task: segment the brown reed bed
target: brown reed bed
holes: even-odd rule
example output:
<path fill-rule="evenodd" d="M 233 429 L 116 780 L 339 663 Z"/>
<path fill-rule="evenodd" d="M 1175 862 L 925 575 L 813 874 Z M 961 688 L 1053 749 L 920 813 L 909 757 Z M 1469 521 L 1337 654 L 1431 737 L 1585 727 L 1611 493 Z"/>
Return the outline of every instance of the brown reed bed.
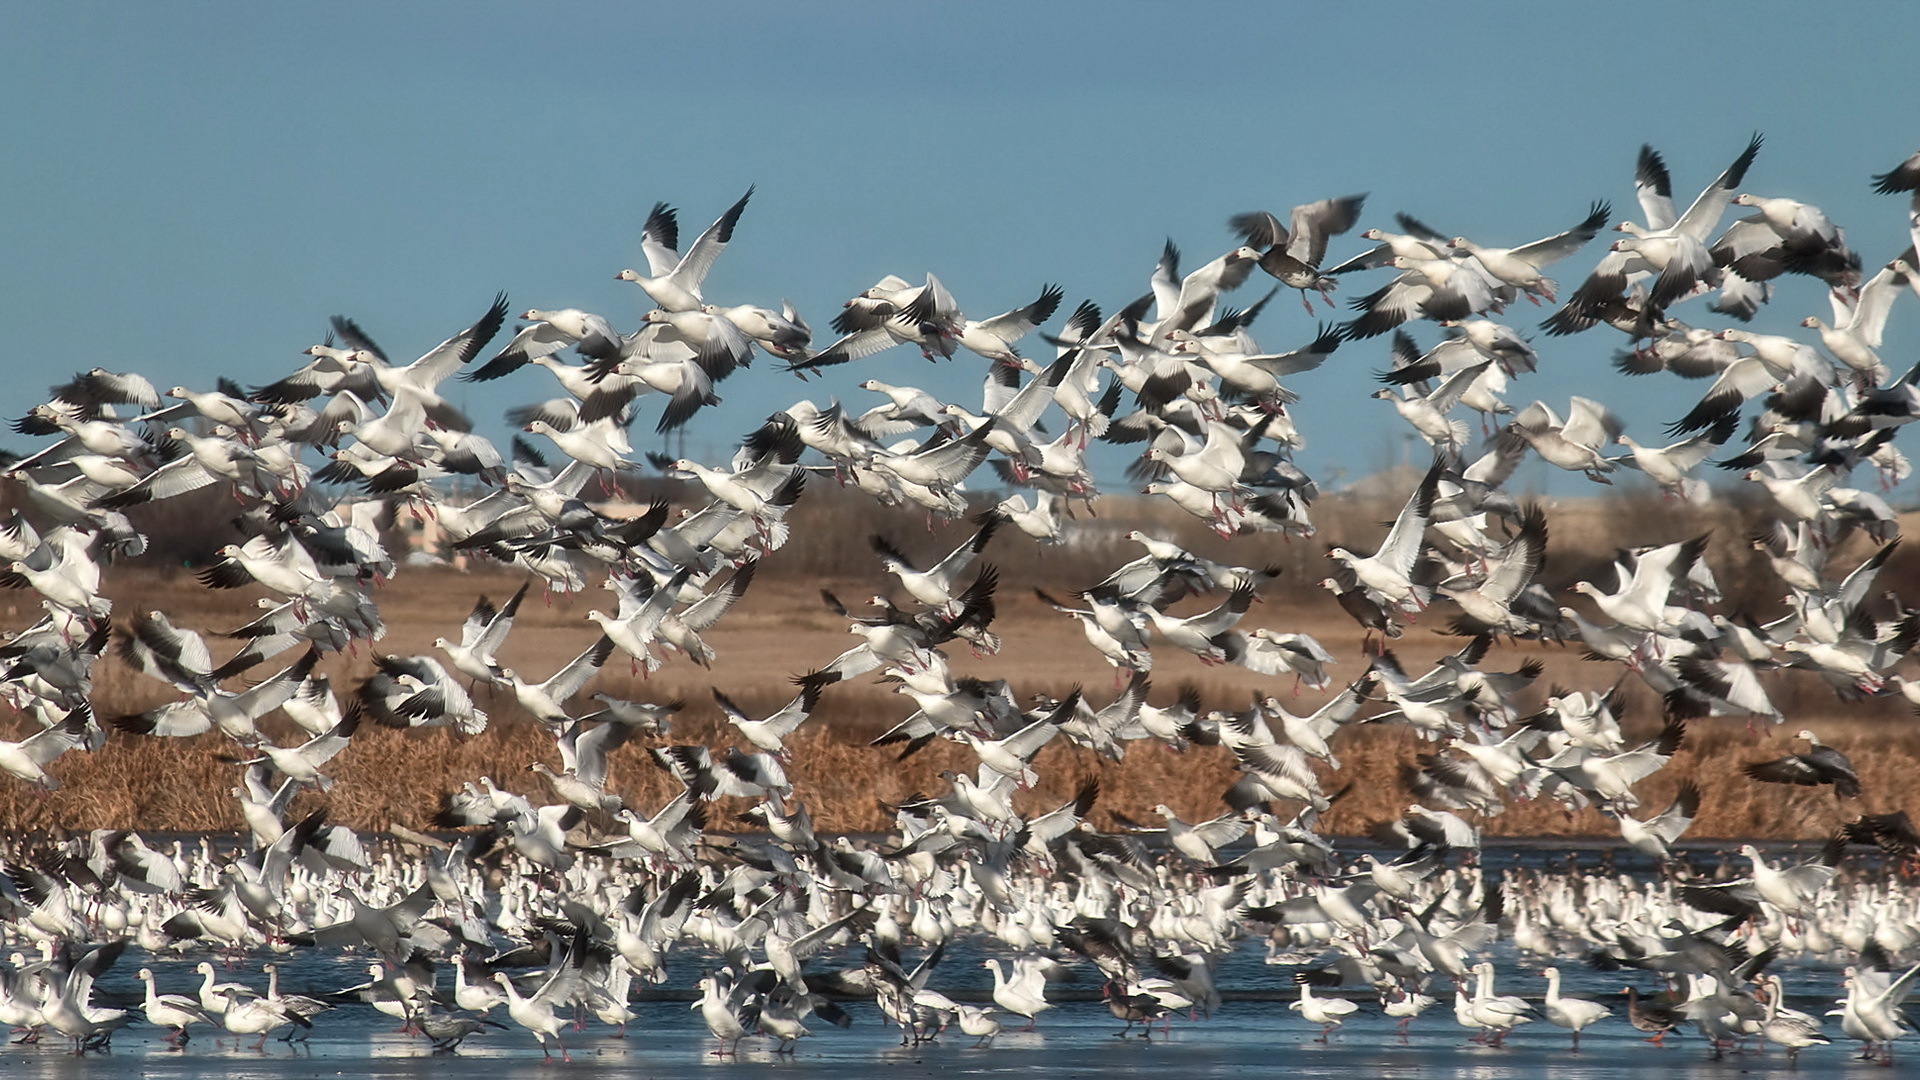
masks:
<path fill-rule="evenodd" d="M 1285 570 L 1242 624 L 1315 634 L 1337 658 L 1334 690 L 1364 671 L 1359 632 L 1314 583 L 1324 574 L 1324 544 L 1347 541 L 1368 549 L 1399 500 L 1323 499 L 1314 514 L 1323 534 L 1313 542 L 1260 538 L 1224 542 L 1149 501 L 1105 499 L 1075 545 L 1043 550 L 1019 537 L 997 540 L 985 558 L 1000 567 L 999 655 L 980 659 L 952 649 L 957 672 L 1007 679 L 1019 694 L 1062 694 L 1077 684 L 1098 705 L 1114 694 L 1114 674 L 1086 644 L 1076 623 L 1034 600 L 1033 584 L 1064 592 L 1090 584 L 1138 551 L 1123 535 L 1132 527 L 1174 537 L 1200 554 Z M 1812 676 L 1782 671 L 1765 676 L 1769 691 L 1790 719 L 1783 727 L 1752 731 L 1740 720 L 1695 721 L 1675 762 L 1640 785 L 1643 817 L 1663 807 L 1683 780 L 1694 779 L 1705 793 L 1694 836 L 1816 838 L 1861 812 L 1920 811 L 1920 738 L 1905 706 L 1888 699 L 1842 702 Z M 710 672 L 676 655 L 649 677 L 617 654 L 590 689 L 644 701 L 686 700 L 669 740 L 721 748 L 738 743 L 710 699 L 716 686 L 754 713 L 779 707 L 793 695 L 792 676 L 821 666 L 857 640 L 817 596 L 824 587 L 851 603 L 886 588 L 863 539 L 883 531 L 914 555 L 943 555 L 972 527 L 960 521 L 929 532 L 917 515 L 875 513 L 868 504 L 828 491 L 801 502 L 792 543 L 769 560 L 750 592 L 708 636 L 720 657 Z M 69 754 L 52 767 L 63 787 L 49 796 L 12 781 L 0 783 L 0 828 L 8 832 L 105 828 L 212 830 L 236 828 L 234 747 L 220 736 L 149 740 L 116 732 L 99 752 Z M 551 740 L 509 700 L 480 691 L 493 723 L 472 739 L 441 730 L 364 729 L 332 764 L 333 789 L 300 794 L 294 811 L 325 805 L 332 819 L 365 830 L 426 827 L 444 795 L 483 775 L 543 802 L 553 798 L 528 764 L 559 761 Z M 886 805 L 946 790 L 940 771 L 974 767 L 966 749 L 942 741 L 905 760 L 866 743 L 912 711 L 912 702 L 868 677 L 831 688 L 795 743 L 790 778 L 822 830 L 879 831 L 892 827 Z M 1556 506 L 1547 579 L 1558 584 L 1597 573 L 1615 548 L 1714 531 L 1713 562 L 1735 606 L 1766 619 L 1771 576 L 1745 544 L 1753 510 L 1729 500 L 1707 511 L 1674 512 L 1650 502 L 1621 499 Z M 1219 748 L 1184 751 L 1139 742 L 1116 764 L 1059 742 L 1039 756 L 1040 786 L 1017 797 L 1022 809 L 1041 812 L 1068 800 L 1088 775 L 1103 786 L 1095 824 L 1110 825 L 1114 814 L 1153 823 L 1152 807 L 1163 802 L 1189 821 L 1215 815 L 1235 772 Z M 1343 769 L 1322 772 L 1327 791 L 1348 787 L 1320 825 L 1331 834 L 1353 835 L 1401 815 L 1411 798 L 1403 779 L 1416 754 L 1434 749 L 1403 728 L 1358 724 L 1335 741 Z M 473 570 L 407 568 L 378 592 L 390 633 L 374 648 L 393 654 L 431 653 L 434 636 L 456 636 L 467 607 L 483 592 L 499 600 L 519 586 L 519 576 L 485 564 Z M 106 590 L 119 616 L 155 607 L 181 625 L 209 631 L 236 627 L 256 614 L 253 593 L 206 590 L 180 565 L 111 569 Z M 612 596 L 595 588 L 583 595 L 529 596 L 501 658 L 524 674 L 542 678 L 588 646 L 597 633 L 585 612 L 611 609 Z M 1785 753 L 1799 727 L 1810 727 L 1854 759 L 1866 792 L 1858 802 L 1747 781 L 1739 766 Z M 1323 696 L 1236 668 L 1205 667 L 1187 654 L 1157 649 L 1152 700 L 1165 703 L 1188 681 L 1200 687 L 1208 707 L 1242 709 L 1254 694 L 1273 694 L 1298 713 L 1317 707 Z M 1533 657 L 1546 667 L 1526 704 L 1536 704 L 1552 686 L 1605 690 L 1620 674 L 1617 665 L 1584 662 L 1575 648 L 1521 642 L 1497 645 L 1486 666 L 1506 671 Z M 1481 824 L 1499 836 L 1607 836 L 1617 832 L 1603 814 L 1544 801 L 1514 805 Z M 640 809 L 655 809 L 678 789 L 638 743 L 612 755 L 610 787 Z M 171 691 L 105 657 L 96 670 L 94 705 L 104 717 L 165 702 Z M 1441 609 L 1392 645 L 1413 673 L 1464 642 L 1434 631 L 1448 614 Z M 344 694 L 373 670 L 367 648 L 323 660 L 321 669 Z M 1658 728 L 1659 702 L 1632 682 L 1627 715 L 1630 733 L 1647 738 Z M 38 611 L 29 594 L 14 593 L 3 612 L 6 627 L 25 626 Z M 1883 581 L 1915 580 L 1913 552 L 1902 552 Z M 292 725 L 273 717 L 264 726 L 280 742 L 294 741 Z M 0 738 L 28 734 L 29 720 L 0 720 Z M 723 804 L 713 818 L 724 829 L 746 805 Z M 1859 543 L 1833 560 L 1844 569 L 1869 549 Z M 1213 598 L 1184 600 L 1180 611 L 1204 610 Z"/>

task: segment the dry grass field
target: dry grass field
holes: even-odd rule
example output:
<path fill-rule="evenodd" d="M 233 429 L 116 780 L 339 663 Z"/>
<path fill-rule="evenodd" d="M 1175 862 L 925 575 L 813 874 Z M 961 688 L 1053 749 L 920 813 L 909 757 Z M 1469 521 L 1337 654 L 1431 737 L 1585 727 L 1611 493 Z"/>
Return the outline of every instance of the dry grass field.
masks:
<path fill-rule="evenodd" d="M 1680 781 L 1696 779 L 1705 795 L 1693 836 L 1815 838 L 1862 812 L 1920 811 L 1920 725 L 1897 698 L 1844 703 L 1809 676 L 1780 671 L 1765 678 L 1788 724 L 1753 732 L 1741 719 L 1695 721 L 1673 765 L 1641 784 L 1642 817 L 1663 807 Z M 1311 542 L 1219 540 L 1142 503 L 1105 499 L 1073 548 L 1040 549 L 1018 534 L 998 537 L 985 558 L 1001 566 L 998 655 L 978 659 L 952 648 L 956 671 L 1006 679 L 1022 694 L 1083 688 L 1096 705 L 1114 694 L 1113 672 L 1083 640 L 1077 624 L 1033 599 L 1034 583 L 1062 594 L 1091 583 L 1138 552 L 1121 534 L 1135 526 L 1172 536 L 1203 554 L 1286 570 L 1241 625 L 1312 633 L 1337 657 L 1334 690 L 1366 670 L 1358 630 L 1319 587 L 1324 545 L 1350 537 L 1365 548 L 1397 503 L 1326 499 L 1314 508 L 1322 536 Z M 669 740 L 722 748 L 734 743 L 709 694 L 717 686 L 750 711 L 775 708 L 793 696 L 792 676 L 823 664 L 856 641 L 818 596 L 827 587 L 851 604 L 885 589 L 887 580 L 863 542 L 868 531 L 884 530 L 915 554 L 945 551 L 970 528 L 959 522 L 929 532 L 917 516 L 879 516 L 828 491 L 795 512 L 795 542 L 771 557 L 747 595 L 708 636 L 720 659 L 707 671 L 676 654 L 649 679 L 618 654 L 589 689 L 638 700 L 686 700 Z M 63 786 L 48 796 L 15 781 L 0 783 L 0 828 L 8 832 L 106 827 L 199 831 L 238 827 L 231 745 L 218 735 L 156 740 L 116 732 L 99 752 L 68 754 L 53 767 Z M 300 795 L 295 810 L 326 804 L 333 819 L 366 830 L 426 827 L 443 794 L 484 775 L 539 802 L 555 801 L 528 764 L 559 761 L 551 740 L 507 699 L 479 692 L 493 723 L 471 739 L 443 730 L 394 731 L 367 726 L 331 765 L 332 791 Z M 867 741 L 912 711 L 912 702 L 869 677 L 831 687 L 797 739 L 789 776 L 823 830 L 868 831 L 891 827 L 883 804 L 944 789 L 940 771 L 972 767 L 966 748 L 941 742 L 904 761 Z M 1235 778 L 1228 755 L 1216 747 L 1177 752 L 1149 741 L 1129 744 L 1124 762 L 1108 762 L 1058 741 L 1039 756 L 1040 786 L 1019 798 L 1029 811 L 1058 806 L 1089 775 L 1101 779 L 1096 825 L 1116 814 L 1149 823 L 1159 802 L 1191 821 L 1221 812 L 1220 794 Z M 1548 579 L 1563 584 L 1596 572 L 1614 545 L 1667 540 L 1715 529 L 1712 561 L 1729 593 L 1749 591 L 1762 618 L 1771 575 L 1743 543 L 1752 506 L 1679 513 L 1654 503 L 1615 499 L 1555 507 Z M 391 631 L 376 647 L 391 654 L 431 653 L 434 636 L 452 636 L 477 595 L 502 599 L 520 585 L 519 575 L 488 565 L 473 569 L 407 568 L 376 594 Z M 1334 746 L 1344 768 L 1322 776 L 1328 792 L 1352 785 L 1321 824 L 1331 834 L 1355 834 L 1398 816 L 1410 800 L 1401 773 L 1427 745 L 1399 726 L 1355 725 Z M 106 588 L 118 619 L 155 607 L 183 626 L 212 631 L 240 625 L 252 616 L 255 593 L 206 590 L 183 568 L 115 567 Z M 578 596 L 529 594 L 501 657 L 508 666 L 541 679 L 590 644 L 598 633 L 585 612 L 611 609 L 613 596 L 596 588 Z M 1808 726 L 1853 757 L 1866 791 L 1858 801 L 1839 802 L 1831 793 L 1759 785 L 1738 774 L 1741 764 L 1784 754 L 1797 729 Z M 1184 652 L 1156 645 L 1152 700 L 1165 703 L 1186 683 L 1198 685 L 1209 707 L 1243 708 L 1252 693 L 1274 694 L 1302 713 L 1322 696 L 1239 668 L 1206 667 Z M 1621 674 L 1618 666 L 1583 661 L 1577 647 L 1501 642 L 1484 666 L 1508 671 L 1535 657 L 1547 668 L 1527 702 L 1536 704 L 1552 686 L 1603 690 Z M 1572 815 L 1545 801 L 1514 806 L 1482 823 L 1492 835 L 1611 835 L 1612 823 L 1592 810 Z M 107 656 L 96 669 L 95 703 L 102 716 L 150 708 L 173 693 Z M 634 743 L 614 753 L 609 786 L 642 810 L 658 807 L 678 786 Z M 1443 605 L 1393 646 L 1410 673 L 1463 643 L 1428 626 L 1450 617 Z M 372 670 L 364 645 L 357 655 L 326 656 L 320 669 L 344 692 Z M 1636 683 L 1627 715 L 1630 736 L 1658 728 L 1659 703 Z M 31 593 L 9 594 L 0 625 L 17 629 L 39 612 Z M 1881 582 L 1909 593 L 1920 576 L 1906 551 Z M 263 726 L 282 741 L 292 741 L 292 725 L 274 716 Z M 30 721 L 0 720 L 0 737 L 20 738 Z M 1197 612 L 1215 601 L 1189 598 L 1179 610 Z M 1867 545 L 1834 561 L 1848 569 Z M 724 829 L 741 804 L 714 815 Z"/>

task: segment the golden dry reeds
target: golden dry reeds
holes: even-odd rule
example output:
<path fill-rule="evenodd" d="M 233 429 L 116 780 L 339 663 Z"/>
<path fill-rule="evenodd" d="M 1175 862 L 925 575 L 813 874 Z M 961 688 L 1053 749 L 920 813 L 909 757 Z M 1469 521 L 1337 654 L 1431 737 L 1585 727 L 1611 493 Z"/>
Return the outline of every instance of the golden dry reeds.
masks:
<path fill-rule="evenodd" d="M 1159 502 L 1109 498 L 1080 518 L 1076 543 L 1043 549 L 1016 535 L 997 540 L 982 559 L 1000 567 L 999 655 L 976 659 L 953 647 L 955 672 L 1008 680 L 1018 694 L 1063 694 L 1077 684 L 1098 705 L 1115 693 L 1113 672 L 1084 641 L 1077 623 L 1036 601 L 1034 584 L 1064 593 L 1091 584 L 1139 551 L 1123 534 L 1133 527 L 1172 538 L 1209 557 L 1285 570 L 1242 625 L 1314 634 L 1338 658 L 1331 693 L 1365 671 L 1359 631 L 1317 586 L 1328 542 L 1370 549 L 1399 500 L 1325 498 L 1314 507 L 1321 535 L 1311 542 L 1266 538 L 1220 540 Z M 944 554 L 973 527 L 960 521 L 929 532 L 919 515 L 884 511 L 821 483 L 794 512 L 794 541 L 768 559 L 748 595 L 707 636 L 720 656 L 711 672 L 676 654 L 650 678 L 617 653 L 589 689 L 631 699 L 688 702 L 665 742 L 698 742 L 719 750 L 739 742 L 710 699 L 716 686 L 753 713 L 773 710 L 794 696 L 793 676 L 821 666 L 857 640 L 817 596 L 826 587 L 851 604 L 887 587 L 865 538 L 880 531 L 916 557 Z M 1643 817 L 1663 807 L 1683 780 L 1695 780 L 1705 793 L 1693 836 L 1813 838 L 1861 812 L 1920 811 L 1920 744 L 1909 710 L 1895 699 L 1841 701 L 1813 675 L 1783 671 L 1764 678 L 1788 722 L 1751 733 L 1742 720 L 1695 721 L 1675 762 L 1640 785 Z M 0 828 L 10 833 L 58 829 L 218 830 L 238 828 L 236 747 L 220 736 L 153 740 L 115 731 L 99 752 L 67 754 L 51 768 L 63 787 L 48 795 L 15 781 L 0 782 Z M 542 802 L 555 801 L 529 764 L 559 762 L 552 740 L 505 697 L 480 690 L 478 700 L 493 716 L 487 732 L 469 739 L 444 730 L 395 731 L 366 726 L 328 767 L 334 787 L 298 796 L 295 813 L 325 804 L 332 820 L 365 830 L 427 827 L 443 796 L 482 775 Z M 973 770 L 967 749 L 940 740 L 903 761 L 896 749 L 866 743 L 914 710 L 912 702 L 869 677 L 831 687 L 794 743 L 790 779 L 823 831 L 879 831 L 892 828 L 886 805 L 944 789 L 941 770 Z M 1613 499 L 1556 504 L 1546 580 L 1556 586 L 1600 572 L 1615 548 L 1714 532 L 1711 561 L 1735 608 L 1764 619 L 1778 612 L 1777 584 L 1745 542 L 1759 510 L 1729 499 L 1705 511 L 1676 511 L 1653 500 Z M 1040 786 L 1017 797 L 1022 810 L 1043 811 L 1070 799 L 1084 777 L 1098 776 L 1103 791 L 1093 822 L 1109 825 L 1111 813 L 1150 823 L 1159 802 L 1191 820 L 1214 816 L 1235 771 L 1223 750 L 1132 743 L 1118 764 L 1057 741 L 1039 755 Z M 1435 749 L 1403 728 L 1363 723 L 1341 733 L 1334 746 L 1345 767 L 1321 775 L 1328 792 L 1352 785 L 1321 822 L 1323 831 L 1351 835 L 1400 816 L 1411 799 L 1402 776 L 1417 754 Z M 474 571 L 408 567 L 376 593 L 390 633 L 373 647 L 386 654 L 430 654 L 434 636 L 454 636 L 468 607 L 483 592 L 500 600 L 520 585 L 520 576 L 484 563 Z M 254 592 L 206 590 L 177 565 L 111 568 L 105 586 L 121 624 L 136 610 L 164 609 L 177 624 L 209 632 L 237 627 L 257 614 Z M 528 596 L 501 659 L 530 678 L 544 678 L 595 640 L 588 609 L 611 610 L 613 595 L 595 588 L 582 595 Z M 1254 694 L 1273 694 L 1298 713 L 1316 707 L 1324 696 L 1237 668 L 1205 666 L 1189 655 L 1157 646 L 1151 699 L 1164 704 L 1191 681 L 1211 708 L 1243 709 Z M 1739 766 L 1782 754 L 1801 726 L 1852 756 L 1865 790 L 1858 802 L 1748 781 Z M 1484 666 L 1509 671 L 1531 657 L 1546 667 L 1525 704 L 1537 704 L 1551 686 L 1604 690 L 1623 674 L 1618 665 L 1583 661 L 1577 647 L 1500 642 Z M 1493 836 L 1614 835 L 1604 815 L 1544 801 L 1516 805 L 1481 823 Z M 639 809 L 654 810 L 679 788 L 637 742 L 612 754 L 610 787 Z M 107 656 L 96 668 L 93 702 L 102 717 L 154 707 L 173 693 Z M 1413 673 L 1464 642 L 1433 631 L 1450 616 L 1440 605 L 1393 646 Z M 326 657 L 320 669 L 344 696 L 373 670 L 365 643 L 353 654 Z M 1630 679 L 1629 737 L 1649 738 L 1658 727 L 1659 701 Z M 4 626 L 21 628 L 40 613 L 31 592 L 6 595 Z M 1913 552 L 1902 552 L 1882 581 L 1915 581 Z M 295 741 L 293 725 L 274 716 L 262 726 L 281 743 Z M 722 804 L 713 827 L 727 829 L 745 804 Z M 1855 542 L 1833 565 L 1850 567 L 1870 546 Z M 0 723 L 7 739 L 30 733 L 30 720 Z M 291 652 L 251 673 L 259 679 L 299 655 Z M 1184 600 L 1180 612 L 1204 610 L 1215 598 Z"/>

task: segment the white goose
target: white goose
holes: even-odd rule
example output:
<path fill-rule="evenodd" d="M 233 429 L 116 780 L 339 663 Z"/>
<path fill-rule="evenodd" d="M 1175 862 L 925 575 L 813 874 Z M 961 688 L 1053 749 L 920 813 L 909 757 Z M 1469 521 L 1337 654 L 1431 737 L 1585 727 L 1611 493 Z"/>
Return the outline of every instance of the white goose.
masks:
<path fill-rule="evenodd" d="M 1289 1004 L 1288 1008 L 1301 1014 L 1302 1018 L 1313 1024 L 1320 1025 L 1322 1029 L 1315 1042 L 1327 1042 L 1330 1034 L 1359 1010 L 1358 1004 L 1345 998 L 1324 998 L 1313 995 L 1310 982 L 1302 981 L 1299 985 L 1299 999 Z"/>
<path fill-rule="evenodd" d="M 170 1044 L 181 1045 L 188 1041 L 188 1026 L 195 1023 L 214 1023 L 194 1000 L 183 995 L 157 993 L 153 971 L 143 966 L 138 973 L 138 978 L 145 984 L 144 1013 L 149 1022 L 156 1026 L 174 1029 L 167 1039 Z"/>
<path fill-rule="evenodd" d="M 1577 1052 L 1581 1033 L 1585 1028 L 1611 1015 L 1611 1011 L 1600 1003 L 1582 998 L 1561 996 L 1561 974 L 1557 967 L 1548 966 L 1540 972 L 1547 980 L 1547 990 L 1544 1005 L 1545 1014 L 1550 1023 L 1569 1030 L 1572 1034 L 1571 1048 Z"/>
<path fill-rule="evenodd" d="M 751 186 L 724 214 L 699 235 L 684 256 L 677 253 L 678 227 L 675 212 L 663 203 L 656 204 L 642 228 L 642 250 L 648 261 L 650 277 L 630 269 L 621 271 L 615 278 L 638 284 L 659 308 L 668 311 L 696 311 L 703 306 L 701 287 L 714 262 L 730 241 L 735 226 L 754 190 Z"/>

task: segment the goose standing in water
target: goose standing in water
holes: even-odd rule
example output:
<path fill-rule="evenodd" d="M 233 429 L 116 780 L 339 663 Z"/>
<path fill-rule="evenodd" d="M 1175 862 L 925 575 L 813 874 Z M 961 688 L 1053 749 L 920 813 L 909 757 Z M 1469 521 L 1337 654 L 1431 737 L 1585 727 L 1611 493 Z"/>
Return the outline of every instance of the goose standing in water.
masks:
<path fill-rule="evenodd" d="M 1540 972 L 1547 980 L 1547 990 L 1544 1005 L 1545 1015 L 1552 1024 L 1569 1030 L 1572 1034 L 1571 1050 L 1578 1051 L 1582 1029 L 1611 1015 L 1611 1011 L 1598 1002 L 1576 997 L 1563 997 L 1560 992 L 1561 974 L 1558 968 L 1549 966 Z"/>
<path fill-rule="evenodd" d="M 1315 1041 L 1326 1043 L 1331 1032 L 1343 1025 L 1346 1019 L 1359 1011 L 1358 1003 L 1342 998 L 1322 998 L 1313 996 L 1311 984 L 1303 980 L 1299 985 L 1300 998 L 1288 1005 L 1289 1009 L 1300 1013 L 1303 1019 L 1321 1026 L 1322 1030 Z"/>
<path fill-rule="evenodd" d="M 152 970 L 143 966 L 137 976 L 145 985 L 144 1013 L 149 1022 L 156 1026 L 174 1029 L 166 1041 L 172 1045 L 184 1046 L 189 1039 L 188 1026 L 195 1023 L 213 1024 L 213 1020 L 190 998 L 183 995 L 158 993 Z"/>
<path fill-rule="evenodd" d="M 1032 1030 L 1039 1014 L 1054 1007 L 1044 996 L 1046 977 L 1040 962 L 1027 958 L 1016 958 L 1008 963 L 1009 972 L 1003 972 L 1000 960 L 986 960 L 980 965 L 993 973 L 992 999 L 996 1005 L 1010 1012 L 1027 1018 L 1028 1023 L 1023 1030 Z"/>

